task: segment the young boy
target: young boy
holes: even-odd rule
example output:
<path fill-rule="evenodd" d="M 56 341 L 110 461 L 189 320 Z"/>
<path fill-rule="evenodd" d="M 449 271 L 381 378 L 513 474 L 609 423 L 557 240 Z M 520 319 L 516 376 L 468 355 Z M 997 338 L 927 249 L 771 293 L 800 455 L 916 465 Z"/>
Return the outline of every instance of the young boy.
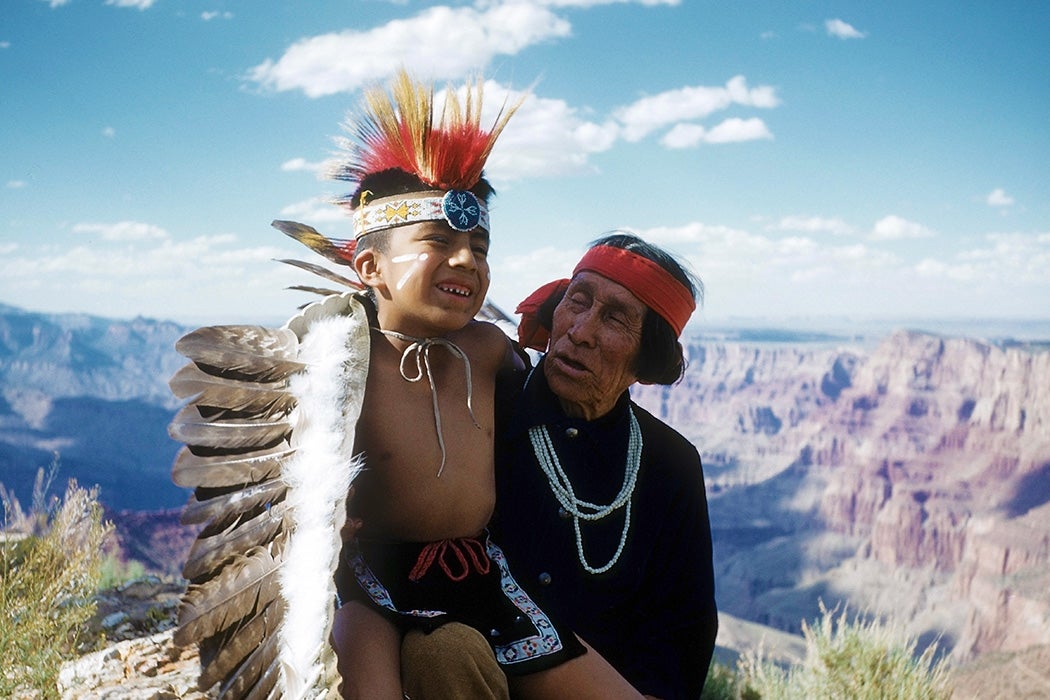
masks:
<path fill-rule="evenodd" d="M 351 159 L 336 175 L 357 185 L 347 201 L 354 214 L 356 246 L 352 264 L 374 301 L 368 377 L 362 413 L 357 425 L 354 452 L 364 454 L 365 468 L 355 480 L 351 509 L 364 525 L 346 545 L 336 579 L 340 600 L 333 635 L 346 698 L 400 698 L 400 636 L 405 629 L 431 630 L 450 620 L 472 625 L 486 636 L 507 676 L 530 676 L 526 693 L 531 697 L 562 696 L 567 687 L 588 686 L 596 697 L 636 696 L 596 653 L 589 653 L 570 631 L 558 627 L 532 601 L 514 579 L 501 551 L 485 532 L 495 501 L 493 452 L 495 375 L 517 358 L 506 335 L 494 325 L 475 320 L 489 288 L 487 201 L 492 190 L 480 174 L 486 156 L 513 109 L 488 134 L 477 128 L 481 93 L 469 96 L 464 111 L 450 92 L 441 126 L 431 125 L 430 91 L 401 74 L 395 84 L 393 102 L 380 90 L 366 95 L 371 110 Z"/>

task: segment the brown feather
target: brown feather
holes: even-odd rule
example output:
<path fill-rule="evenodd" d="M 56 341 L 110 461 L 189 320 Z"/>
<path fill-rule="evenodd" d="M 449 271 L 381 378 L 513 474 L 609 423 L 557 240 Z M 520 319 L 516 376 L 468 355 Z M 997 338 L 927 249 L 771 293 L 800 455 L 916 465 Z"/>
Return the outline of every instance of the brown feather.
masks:
<path fill-rule="evenodd" d="M 356 241 L 343 239 L 330 238 L 321 234 L 315 229 L 309 226 L 298 222 L 283 220 L 274 220 L 271 225 L 292 238 L 334 263 L 346 266 L 352 266 L 352 258 L 356 245 Z"/>
<path fill-rule="evenodd" d="M 207 581 L 190 585 L 183 596 L 178 613 L 178 627 L 173 635 L 177 645 L 187 646 L 198 640 L 213 636 L 263 609 L 279 595 L 278 573 L 280 562 L 280 553 L 287 539 L 286 533 L 282 533 L 268 548 L 255 547 L 221 569 L 215 577 Z"/>
<path fill-rule="evenodd" d="M 240 413 L 256 415 L 272 415 L 289 412 L 294 404 L 294 398 L 288 391 L 287 381 L 271 382 L 257 382 L 233 380 L 203 372 L 195 363 L 188 363 L 171 378 L 168 385 L 177 398 L 193 398 L 193 404 L 223 410 L 224 413 Z"/>
<path fill-rule="evenodd" d="M 281 529 L 287 510 L 286 504 L 281 502 L 234 523 L 220 531 L 210 533 L 207 529 L 199 535 L 193 544 L 183 567 L 183 577 L 191 581 L 200 579 L 240 552 L 245 552 L 256 546 L 263 546 L 273 539 L 276 533 Z"/>
<path fill-rule="evenodd" d="M 281 665 L 278 661 L 279 648 L 278 635 L 271 635 L 245 662 L 243 674 L 239 673 L 220 689 L 219 700 L 284 700 L 279 682 Z M 261 670 L 253 685 L 246 687 L 249 675 L 257 665 Z"/>
<path fill-rule="evenodd" d="M 315 264 L 303 261 L 292 259 L 280 259 L 279 262 L 291 265 L 315 274 L 335 283 L 344 285 L 355 290 L 360 290 L 364 289 L 364 285 L 360 282 L 354 281 L 337 273 Z"/>
<path fill-rule="evenodd" d="M 243 625 L 204 641 L 200 645 L 201 673 L 197 682 L 202 689 L 208 689 L 220 682 L 228 685 L 238 676 L 242 676 L 242 681 L 257 682 L 265 669 L 259 661 L 267 661 L 264 656 L 256 653 L 267 639 L 277 637 L 277 630 L 284 615 L 284 601 L 278 598 Z"/>
<path fill-rule="evenodd" d="M 177 486 L 193 488 L 202 487 L 217 488 L 256 483 L 275 477 L 280 473 L 281 460 L 290 456 L 294 451 L 285 441 L 276 445 L 256 450 L 247 450 L 241 453 L 209 455 L 196 454 L 189 446 L 181 448 L 172 469 L 172 479 Z"/>
<path fill-rule="evenodd" d="M 221 376 L 267 382 L 283 379 L 302 369 L 303 365 L 295 360 L 299 341 L 289 329 L 270 329 L 259 326 L 239 325 L 201 327 L 182 337 L 176 344 L 176 350 L 196 363 L 203 371 Z"/>
<path fill-rule="evenodd" d="M 244 513 L 262 507 L 267 503 L 276 503 L 284 500 L 287 489 L 286 484 L 279 479 L 271 479 L 260 483 L 244 486 L 238 485 L 232 488 L 214 489 L 198 488 L 181 513 L 180 523 L 184 525 L 207 523 L 209 529 L 223 529 Z"/>
<path fill-rule="evenodd" d="M 180 410 L 169 427 L 169 435 L 175 440 L 195 446 L 220 448 L 226 451 L 239 451 L 255 447 L 261 448 L 277 444 L 291 434 L 291 424 L 286 420 L 274 420 L 270 419 L 252 420 L 237 419 L 220 421 L 210 420 L 202 416 L 199 408 L 191 404 Z"/>
<path fill-rule="evenodd" d="M 311 293 L 326 297 L 340 294 L 343 292 L 326 288 L 310 286 L 308 285 L 293 285 L 286 288 L 286 289 L 298 291 L 302 291 Z"/>

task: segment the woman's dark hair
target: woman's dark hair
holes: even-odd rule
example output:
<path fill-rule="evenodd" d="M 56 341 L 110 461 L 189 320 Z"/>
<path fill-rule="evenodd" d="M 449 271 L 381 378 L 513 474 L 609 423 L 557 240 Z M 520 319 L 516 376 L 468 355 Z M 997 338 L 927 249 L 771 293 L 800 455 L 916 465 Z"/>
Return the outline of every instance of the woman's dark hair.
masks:
<path fill-rule="evenodd" d="M 683 349 L 674 330 L 666 320 L 647 307 L 642 326 L 639 352 L 634 370 L 640 382 L 656 384 L 672 384 L 680 379 L 685 369 Z M 632 234 L 617 232 L 593 241 L 589 247 L 604 246 L 624 249 L 653 261 L 664 269 L 686 288 L 692 297 L 702 303 L 703 293 L 703 282 L 689 271 L 670 254 Z M 539 321 L 548 328 L 552 326 L 554 310 L 564 295 L 556 295 L 541 306 L 538 313 Z"/>

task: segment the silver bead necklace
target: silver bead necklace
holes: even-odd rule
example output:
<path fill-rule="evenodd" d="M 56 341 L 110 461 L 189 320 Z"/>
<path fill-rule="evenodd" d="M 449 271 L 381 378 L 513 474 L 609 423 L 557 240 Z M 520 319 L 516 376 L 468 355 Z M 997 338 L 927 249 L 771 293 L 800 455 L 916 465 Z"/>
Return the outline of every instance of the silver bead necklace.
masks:
<path fill-rule="evenodd" d="M 620 492 L 610 504 L 603 506 L 588 502 L 576 497 L 571 481 L 561 465 L 546 426 L 535 426 L 529 429 L 529 436 L 537 459 L 558 502 L 572 516 L 579 561 L 586 571 L 596 575 L 608 571 L 617 562 L 623 551 L 630 526 L 631 504 L 639 470 L 643 443 L 640 428 L 633 409 L 629 408 L 630 427 L 624 481 Z M 604 566 L 592 567 L 585 556 L 580 524 L 581 520 L 597 521 L 621 508 L 625 508 L 625 522 L 616 552 Z"/>

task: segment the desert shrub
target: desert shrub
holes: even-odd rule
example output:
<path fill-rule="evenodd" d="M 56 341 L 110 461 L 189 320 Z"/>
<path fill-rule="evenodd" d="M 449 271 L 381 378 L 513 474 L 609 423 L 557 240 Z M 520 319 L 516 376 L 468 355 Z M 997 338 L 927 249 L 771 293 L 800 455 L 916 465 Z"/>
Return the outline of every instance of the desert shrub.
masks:
<path fill-rule="evenodd" d="M 700 700 L 741 700 L 740 677 L 732 667 L 718 661 L 713 661 L 710 665 Z"/>
<path fill-rule="evenodd" d="M 45 492 L 48 480 L 38 475 L 32 509 L 26 514 L 15 498 L 0 486 L 5 515 L 4 529 L 0 534 L 0 657 L 4 660 L 0 678 L 0 697 L 32 696 L 46 698 L 57 697 L 57 675 L 62 662 L 75 657 L 82 626 L 94 613 L 93 595 L 98 588 L 103 558 L 101 545 L 110 528 L 102 522 L 102 509 L 97 500 L 97 489 L 85 490 L 71 479 L 62 499 L 47 500 Z"/>
<path fill-rule="evenodd" d="M 916 639 L 909 639 L 895 625 L 877 620 L 864 621 L 857 615 L 849 622 L 845 608 L 839 616 L 821 605 L 822 617 L 812 625 L 802 622 L 807 654 L 802 663 L 785 669 L 756 655 L 745 655 L 738 667 L 742 673 L 740 697 L 785 700 L 946 700 L 951 696 L 947 661 L 936 659 L 936 645 L 931 645 L 916 655 Z"/>
<path fill-rule="evenodd" d="M 100 568 L 100 577 L 98 588 L 103 591 L 115 588 L 127 582 L 139 579 L 147 574 L 146 566 L 141 562 L 133 559 L 125 561 L 117 554 L 111 552 L 105 554 Z"/>

